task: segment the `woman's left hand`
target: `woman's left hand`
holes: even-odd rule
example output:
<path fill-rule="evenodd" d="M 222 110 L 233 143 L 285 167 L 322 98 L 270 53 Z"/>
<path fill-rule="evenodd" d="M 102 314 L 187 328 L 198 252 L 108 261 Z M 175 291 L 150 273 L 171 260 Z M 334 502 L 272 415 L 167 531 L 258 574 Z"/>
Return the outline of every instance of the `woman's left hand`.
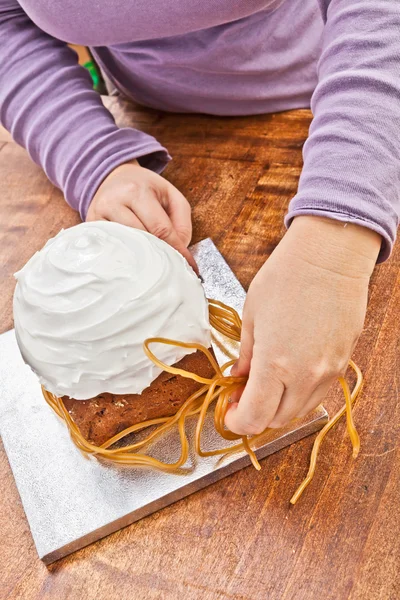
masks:
<path fill-rule="evenodd" d="M 238 434 L 248 435 L 260 433 L 267 427 L 282 427 L 294 418 L 304 416 L 321 403 L 333 381 L 344 373 L 363 326 L 367 303 L 369 281 L 380 249 L 381 237 L 368 228 L 319 217 L 306 216 L 295 218 L 287 233 L 254 279 L 249 289 L 244 310 L 240 356 L 231 373 L 238 376 L 250 375 L 244 391 L 233 393 L 233 402 L 226 415 L 226 427 Z"/>

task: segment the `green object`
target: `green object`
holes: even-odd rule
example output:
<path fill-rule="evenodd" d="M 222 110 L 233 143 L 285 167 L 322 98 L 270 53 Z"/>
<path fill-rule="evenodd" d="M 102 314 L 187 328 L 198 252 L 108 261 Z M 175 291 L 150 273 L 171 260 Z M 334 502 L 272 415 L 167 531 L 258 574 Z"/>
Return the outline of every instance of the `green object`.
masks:
<path fill-rule="evenodd" d="M 93 86 L 96 91 L 99 87 L 101 81 L 100 76 L 98 69 L 96 65 L 93 61 L 88 61 L 83 65 L 89 72 L 91 76 L 93 82 Z"/>

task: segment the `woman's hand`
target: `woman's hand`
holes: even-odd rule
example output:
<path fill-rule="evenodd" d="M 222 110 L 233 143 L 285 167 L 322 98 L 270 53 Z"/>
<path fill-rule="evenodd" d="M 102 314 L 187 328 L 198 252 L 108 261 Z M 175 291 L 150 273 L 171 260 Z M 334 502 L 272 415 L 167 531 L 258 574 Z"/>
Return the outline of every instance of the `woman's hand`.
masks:
<path fill-rule="evenodd" d="M 102 183 L 94 196 L 87 213 L 86 221 L 104 220 L 113 221 L 149 232 L 168 243 L 182 254 L 197 272 L 197 266 L 187 247 L 192 236 L 191 208 L 184 196 L 170 183 L 159 175 L 141 166 L 135 159 L 127 163 L 120 165 L 109 174 Z"/>
<path fill-rule="evenodd" d="M 282 427 L 294 418 L 306 415 L 323 400 L 332 382 L 346 371 L 347 365 L 363 326 L 367 303 L 368 283 L 379 252 L 381 236 L 366 228 L 319 217 L 306 216 L 295 218 L 287 233 L 254 279 L 249 289 L 244 310 L 240 358 L 233 368 L 233 374 L 239 376 L 250 375 L 243 392 L 236 392 L 226 416 L 226 426 L 237 434 L 258 434 L 267 427 Z"/>

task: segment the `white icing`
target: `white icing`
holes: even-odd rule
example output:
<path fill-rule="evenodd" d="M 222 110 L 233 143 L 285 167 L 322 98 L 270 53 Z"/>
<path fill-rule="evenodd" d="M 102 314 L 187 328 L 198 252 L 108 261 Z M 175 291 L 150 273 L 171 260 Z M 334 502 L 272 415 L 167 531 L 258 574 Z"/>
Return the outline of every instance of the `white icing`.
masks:
<path fill-rule="evenodd" d="M 44 387 L 58 396 L 66 395 L 78 399 L 89 399 L 103 392 L 119 394 L 141 392 L 162 372 L 145 355 L 142 345 L 146 338 L 160 336 L 186 342 L 197 342 L 209 347 L 211 339 L 207 302 L 200 281 L 186 261 L 176 250 L 150 234 L 115 223 L 99 221 L 81 224 L 61 232 L 45 244 L 15 276 L 17 281 L 14 297 L 14 316 L 16 335 L 23 358 L 36 374 Z M 161 360 L 172 365 L 189 353 L 195 351 L 157 344 L 152 349 Z"/>

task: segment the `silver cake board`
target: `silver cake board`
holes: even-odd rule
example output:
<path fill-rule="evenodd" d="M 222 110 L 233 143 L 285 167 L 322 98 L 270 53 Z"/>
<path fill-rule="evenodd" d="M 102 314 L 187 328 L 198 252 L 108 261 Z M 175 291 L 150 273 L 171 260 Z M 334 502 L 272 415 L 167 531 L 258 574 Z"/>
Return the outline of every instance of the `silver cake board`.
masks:
<path fill-rule="evenodd" d="M 195 455 L 193 448 L 195 416 L 191 418 L 188 427 L 191 454 L 183 473 L 174 474 L 110 464 L 83 456 L 70 439 L 67 429 L 44 401 L 37 379 L 21 359 L 13 331 L 0 335 L 0 432 L 39 556 L 47 565 L 63 557 L 249 465 L 250 461 L 246 453 L 232 454 L 223 458 L 217 456 L 201 458 Z M 206 239 L 193 248 L 202 275 L 207 296 L 223 301 L 241 312 L 245 296 L 244 290 L 210 239 Z M 327 413 L 321 406 L 313 413 L 282 430 L 272 430 L 256 451 L 257 458 L 261 459 L 320 429 L 327 422 Z M 151 454 L 173 463 L 179 455 L 179 437 L 172 430 L 151 447 Z M 207 450 L 229 444 L 215 432 L 210 412 L 204 428 L 203 448 Z M 228 344 L 220 335 L 214 339 L 214 348 L 218 359 L 221 363 L 238 354 L 234 343 Z"/>

